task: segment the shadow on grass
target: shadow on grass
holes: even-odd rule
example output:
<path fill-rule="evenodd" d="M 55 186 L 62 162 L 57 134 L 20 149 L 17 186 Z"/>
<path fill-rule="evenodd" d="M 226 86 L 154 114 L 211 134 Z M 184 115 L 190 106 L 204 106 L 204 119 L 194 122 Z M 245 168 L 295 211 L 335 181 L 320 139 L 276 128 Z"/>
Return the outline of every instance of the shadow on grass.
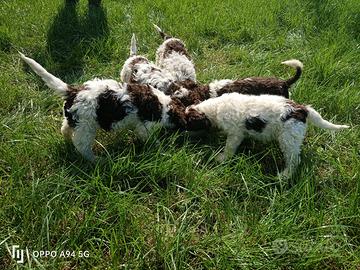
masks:
<path fill-rule="evenodd" d="M 10 36 L 9 30 L 6 27 L 0 26 L 0 51 L 2 51 L 6 53 L 9 53 L 12 47 L 12 42 Z"/>
<path fill-rule="evenodd" d="M 95 143 L 93 148 L 95 153 L 99 158 L 95 164 L 85 161 L 75 149 L 71 142 L 58 144 L 54 153 L 54 157 L 58 166 L 66 169 L 68 175 L 76 179 L 100 179 L 102 184 L 112 189 L 129 190 L 136 192 L 154 192 L 166 189 L 175 183 L 181 183 L 183 175 L 178 164 L 170 162 L 171 157 L 186 146 L 186 152 L 191 153 L 197 152 L 201 160 L 196 166 L 209 169 L 225 166 L 232 170 L 242 170 L 247 176 L 254 167 L 259 166 L 258 176 L 254 175 L 256 182 L 260 181 L 272 185 L 282 185 L 281 189 L 287 189 L 297 184 L 301 178 L 303 166 L 312 168 L 312 154 L 302 154 L 302 162 L 293 178 L 288 181 L 281 183 L 277 179 L 277 172 L 284 169 L 284 158 L 277 144 L 264 144 L 247 139 L 241 144 L 235 157 L 226 164 L 219 164 L 214 159 L 214 155 L 224 139 L 220 136 L 208 136 L 201 134 L 196 137 L 192 137 L 187 134 L 177 134 L 162 130 L 158 133 L 153 135 L 145 144 L 135 138 L 134 134 L 118 132 L 110 133 L 100 131 L 96 137 L 101 138 L 100 143 Z M 242 160 L 238 164 L 240 155 Z M 238 182 L 236 178 L 232 184 Z"/>
<path fill-rule="evenodd" d="M 141 142 L 130 132 L 114 132 L 108 133 L 100 130 L 97 136 L 101 142 L 93 144 L 93 149 L 95 153 L 99 158 L 95 164 L 87 161 L 77 152 L 71 142 L 62 142 L 56 145 L 53 154 L 55 162 L 55 166 L 65 169 L 68 175 L 76 179 L 94 179 L 100 176 L 102 184 L 112 189 L 131 190 L 134 192 L 154 192 L 164 190 L 178 181 L 181 181 L 183 173 L 176 170 L 178 164 L 169 162 L 169 159 L 186 145 L 194 149 L 200 147 L 201 138 L 196 138 L 190 143 L 188 134 L 175 134 L 172 132 L 162 129 L 153 134 L 146 143 Z"/>
<path fill-rule="evenodd" d="M 65 1 L 65 4 L 60 8 L 49 29 L 47 37 L 47 50 L 51 58 L 55 64 L 54 73 L 64 79 L 68 76 L 79 78 L 83 73 L 84 57 L 87 55 L 95 56 L 102 54 L 101 50 L 109 35 L 109 31 L 106 12 L 101 5 L 100 6 L 89 4 L 87 13 L 85 18 L 79 17 L 76 3 Z"/>
<path fill-rule="evenodd" d="M 151 176 L 152 168 L 149 164 L 152 162 L 151 156 L 156 156 L 157 148 L 155 140 L 149 140 L 145 144 L 132 136 L 125 136 L 128 134 L 109 133 L 101 132 L 97 135 L 102 139 L 93 145 L 93 149 L 98 158 L 95 164 L 86 160 L 77 152 L 72 143 L 68 141 L 57 144 L 54 150 L 54 155 L 57 167 L 65 168 L 68 175 L 75 179 L 82 180 L 87 179 L 90 181 L 95 181 L 100 178 L 101 184 L 114 190 L 129 191 L 131 190 L 136 193 L 148 192 L 149 193 L 154 192 L 160 189 L 166 189 L 170 181 L 168 175 L 159 175 L 155 178 Z"/>

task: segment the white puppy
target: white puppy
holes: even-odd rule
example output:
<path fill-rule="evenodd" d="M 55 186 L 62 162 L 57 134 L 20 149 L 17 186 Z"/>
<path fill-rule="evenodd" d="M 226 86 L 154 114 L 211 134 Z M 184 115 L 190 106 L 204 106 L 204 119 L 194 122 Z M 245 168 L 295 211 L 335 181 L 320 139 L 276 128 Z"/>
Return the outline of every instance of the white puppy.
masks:
<path fill-rule="evenodd" d="M 186 113 L 193 113 L 194 110 L 204 114 L 208 119 L 202 118 L 203 121 L 210 121 L 211 125 L 223 131 L 227 136 L 224 152 L 219 157 L 220 160 L 230 158 L 234 153 L 245 137 L 251 137 L 263 141 L 277 140 L 284 155 L 286 166 L 281 176 L 286 178 L 291 177 L 300 161 L 300 155 L 301 147 L 306 132 L 307 122 L 308 121 L 318 127 L 326 129 L 337 130 L 349 127 L 345 125 L 335 125 L 323 119 L 318 112 L 309 106 L 300 105 L 290 100 L 280 96 L 268 95 L 252 96 L 235 93 L 230 94 L 225 94 L 219 97 L 207 100 L 197 105 L 188 108 Z"/>

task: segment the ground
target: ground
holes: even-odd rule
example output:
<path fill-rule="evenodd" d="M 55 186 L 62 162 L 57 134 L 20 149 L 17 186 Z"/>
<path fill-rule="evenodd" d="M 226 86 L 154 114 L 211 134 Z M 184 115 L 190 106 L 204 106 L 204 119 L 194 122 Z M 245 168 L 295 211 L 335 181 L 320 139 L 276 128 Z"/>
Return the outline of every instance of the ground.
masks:
<path fill-rule="evenodd" d="M 359 92 L 360 58 L 360 2 L 356 0 L 333 1 L 327 0 L 242 0 L 125 1 L 103 0 L 103 8 L 88 7 L 87 1 L 81 0 L 77 6 L 65 6 L 61 0 L 2 0 L 0 11 L 0 269 L 296 269 L 359 269 L 360 265 L 360 130 L 360 96 Z M 249 140 L 244 142 L 233 160 L 219 165 L 213 160 L 224 144 L 224 138 L 211 134 L 200 139 L 189 138 L 185 135 L 159 131 L 145 145 L 136 140 L 131 132 L 111 134 L 100 132 L 95 149 L 101 159 L 94 165 L 84 161 L 71 144 L 66 143 L 60 134 L 62 101 L 33 73 L 21 62 L 17 50 L 35 59 L 51 72 L 71 84 L 81 83 L 94 77 L 118 79 L 120 69 L 128 54 L 131 34 L 137 34 L 139 51 L 153 60 L 160 41 L 151 23 L 156 23 L 167 32 L 184 39 L 195 62 L 199 81 L 206 82 L 216 79 L 233 79 L 251 76 L 273 76 L 288 78 L 294 71 L 279 62 L 294 58 L 304 62 L 304 74 L 292 90 L 292 98 L 298 102 L 313 105 L 327 120 L 352 126 L 349 130 L 334 133 L 310 127 L 302 151 L 302 162 L 296 176 L 291 181 L 280 181 L 276 176 L 277 168 L 282 169 L 283 159 L 276 144 L 260 144 Z M 25 251 L 25 262 L 19 265 L 9 254 L 13 244 Z M 33 257 L 40 250 L 57 252 L 56 257 Z M 61 251 L 75 251 L 61 256 Z M 160 136 L 160 146 L 154 142 Z"/>

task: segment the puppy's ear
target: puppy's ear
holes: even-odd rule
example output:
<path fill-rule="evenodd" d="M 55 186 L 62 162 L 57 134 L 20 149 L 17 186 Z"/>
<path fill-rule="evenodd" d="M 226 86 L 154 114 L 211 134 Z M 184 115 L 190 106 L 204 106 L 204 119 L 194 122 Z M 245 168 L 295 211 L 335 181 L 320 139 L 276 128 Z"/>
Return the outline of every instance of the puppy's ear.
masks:
<path fill-rule="evenodd" d="M 170 109 L 168 113 L 170 117 L 172 122 L 175 126 L 177 128 L 181 130 L 186 130 L 186 122 L 185 107 L 181 102 L 180 100 L 176 98 L 172 98 L 172 100 L 170 104 Z"/>
<path fill-rule="evenodd" d="M 172 82 L 169 86 L 165 91 L 165 94 L 168 95 L 174 95 L 174 93 L 175 93 L 179 90 L 180 90 L 181 87 L 175 82 Z"/>
<path fill-rule="evenodd" d="M 135 34 L 133 33 L 131 40 L 130 51 L 130 56 L 133 56 L 137 54 L 137 51 L 136 38 Z"/>
<path fill-rule="evenodd" d="M 187 125 L 186 129 L 190 131 L 194 131 L 199 130 L 208 129 L 211 127 L 211 123 L 209 119 L 207 118 L 205 114 L 198 111 L 191 107 L 189 107 L 186 111 L 186 119 Z"/>

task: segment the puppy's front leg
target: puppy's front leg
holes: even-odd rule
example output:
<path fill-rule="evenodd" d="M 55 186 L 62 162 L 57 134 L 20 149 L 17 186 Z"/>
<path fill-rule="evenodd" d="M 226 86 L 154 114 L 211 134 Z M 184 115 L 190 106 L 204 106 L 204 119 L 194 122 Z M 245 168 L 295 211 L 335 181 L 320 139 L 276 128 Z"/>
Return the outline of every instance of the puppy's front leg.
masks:
<path fill-rule="evenodd" d="M 81 153 L 84 158 L 92 162 L 95 162 L 96 157 L 93 152 L 92 150 L 92 146 L 96 135 L 96 129 L 90 127 L 86 124 L 79 124 L 79 125 L 75 127 L 72 138 L 73 143 L 76 149 Z"/>
<path fill-rule="evenodd" d="M 227 159 L 231 158 L 235 153 L 238 147 L 241 143 L 244 137 L 242 133 L 237 133 L 239 134 L 228 134 L 224 151 L 217 156 L 216 159 L 218 162 L 222 162 Z"/>
<path fill-rule="evenodd" d="M 296 169 L 300 162 L 300 157 L 301 147 L 304 137 L 305 137 L 306 125 L 302 123 L 298 122 L 299 123 L 289 123 L 289 127 L 288 127 L 280 134 L 278 139 L 279 141 L 279 145 L 283 153 L 285 159 L 285 163 L 286 167 L 280 174 L 279 172 L 279 177 L 286 179 L 291 178 Z"/>
<path fill-rule="evenodd" d="M 145 123 L 140 123 L 135 127 L 135 131 L 138 137 L 142 142 L 146 142 L 150 136 L 151 132 L 155 129 L 156 123 L 157 122 L 143 122 Z"/>

